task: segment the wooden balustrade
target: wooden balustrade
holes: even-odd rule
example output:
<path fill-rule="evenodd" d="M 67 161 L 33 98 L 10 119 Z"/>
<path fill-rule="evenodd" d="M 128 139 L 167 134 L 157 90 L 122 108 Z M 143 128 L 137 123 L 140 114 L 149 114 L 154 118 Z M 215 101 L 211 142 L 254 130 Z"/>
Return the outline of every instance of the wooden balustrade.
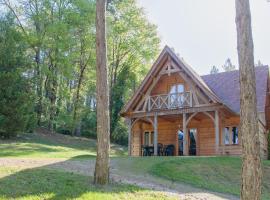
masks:
<path fill-rule="evenodd" d="M 175 109 L 179 108 L 188 107 L 192 107 L 192 96 L 191 92 L 184 92 L 182 93 L 177 93 L 165 94 L 150 96 L 148 99 L 148 108 L 147 106 L 148 111 L 157 110 Z"/>

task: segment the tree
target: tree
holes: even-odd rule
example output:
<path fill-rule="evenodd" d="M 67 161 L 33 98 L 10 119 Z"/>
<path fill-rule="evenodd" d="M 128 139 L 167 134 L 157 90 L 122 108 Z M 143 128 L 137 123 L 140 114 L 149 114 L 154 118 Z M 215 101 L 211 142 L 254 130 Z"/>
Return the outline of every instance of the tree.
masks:
<path fill-rule="evenodd" d="M 119 133 L 115 131 L 118 125 L 121 127 L 120 117 L 119 113 L 125 102 L 132 94 L 148 70 L 153 58 L 158 55 L 160 40 L 157 33 L 157 27 L 147 21 L 147 19 L 142 9 L 137 6 L 135 0 L 113 0 L 108 7 L 108 35 L 107 39 L 108 45 L 108 60 L 109 76 L 110 98 L 111 139 L 113 140 L 119 136 L 115 135 Z"/>
<path fill-rule="evenodd" d="M 44 37 L 45 37 L 47 22 L 44 18 L 46 18 L 46 12 L 44 8 L 44 4 L 37 0 L 33 1 L 27 0 L 20 2 L 19 6 L 12 5 L 11 0 L 2 0 L 2 3 L 6 6 L 16 19 L 16 23 L 18 27 L 21 31 L 24 38 L 33 52 L 34 52 L 34 57 L 33 55 L 35 66 L 34 72 L 35 76 L 36 88 L 37 100 L 36 105 L 37 121 L 37 125 L 40 126 L 41 122 L 43 107 L 43 86 L 42 63 L 42 59 L 41 54 Z M 28 22 L 23 24 L 20 18 L 20 17 L 24 18 L 24 15 L 28 17 L 22 21 Z M 32 26 L 25 26 L 24 24 L 32 24 Z"/>
<path fill-rule="evenodd" d="M 109 100 L 108 79 L 107 66 L 106 43 L 106 19 L 105 14 L 106 4 L 107 4 L 106 0 L 97 0 L 96 3 L 96 69 L 97 78 L 96 82 L 97 112 L 97 153 L 95 169 L 94 180 L 95 184 L 99 184 L 103 185 L 109 183 L 109 160 L 110 138 L 110 129 L 109 106 Z"/>
<path fill-rule="evenodd" d="M 238 58 L 240 69 L 240 132 L 242 136 L 242 173 L 241 178 L 242 182 L 241 189 L 241 199 L 246 200 L 259 200 L 261 196 L 261 168 L 260 147 L 258 123 L 257 108 L 255 77 L 253 44 L 251 24 L 251 18 L 249 0 L 236 0 L 236 17 L 237 39 Z"/>
<path fill-rule="evenodd" d="M 31 122 L 35 122 L 34 111 L 34 105 L 31 103 L 34 102 L 33 93 L 31 86 L 32 76 L 29 59 L 26 53 L 27 46 L 21 34 L 16 29 L 14 25 L 14 21 L 10 14 L 0 19 L 0 106 L 0 135 L 8 138 L 22 132 L 27 131 Z"/>
<path fill-rule="evenodd" d="M 219 71 L 219 69 L 215 66 L 213 66 L 210 72 L 210 74 L 217 74 Z"/>
<path fill-rule="evenodd" d="M 259 59 L 258 61 L 255 65 L 255 67 L 259 67 L 264 66 L 264 65 Z"/>
<path fill-rule="evenodd" d="M 225 63 L 222 67 L 225 72 L 236 70 L 236 69 L 235 65 L 233 65 L 229 57 L 225 62 Z"/>

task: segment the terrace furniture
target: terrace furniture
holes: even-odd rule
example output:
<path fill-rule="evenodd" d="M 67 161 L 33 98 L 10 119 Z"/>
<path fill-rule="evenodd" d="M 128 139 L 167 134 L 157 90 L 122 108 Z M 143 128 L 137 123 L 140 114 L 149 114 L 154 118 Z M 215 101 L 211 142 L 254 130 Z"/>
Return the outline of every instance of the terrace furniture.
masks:
<path fill-rule="evenodd" d="M 153 146 L 143 145 L 142 146 L 142 155 L 145 156 L 152 156 L 154 153 L 154 147 Z"/>
<path fill-rule="evenodd" d="M 172 144 L 168 145 L 167 145 L 165 149 L 165 156 L 173 156 L 174 154 L 174 152 L 175 146 Z"/>
<path fill-rule="evenodd" d="M 164 154 L 164 147 L 162 143 L 158 143 L 158 156 L 163 156 Z"/>

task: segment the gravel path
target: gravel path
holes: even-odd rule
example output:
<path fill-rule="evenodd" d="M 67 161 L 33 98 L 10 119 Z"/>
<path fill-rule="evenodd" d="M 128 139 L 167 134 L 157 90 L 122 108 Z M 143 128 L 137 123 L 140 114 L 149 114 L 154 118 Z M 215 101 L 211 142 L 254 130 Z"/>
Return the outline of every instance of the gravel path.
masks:
<path fill-rule="evenodd" d="M 111 160 L 111 177 L 112 181 L 125 183 L 137 185 L 142 187 L 158 191 L 162 191 L 168 195 L 176 195 L 179 199 L 184 200 L 238 200 L 239 198 L 233 196 L 216 193 L 191 187 L 192 186 L 172 182 L 168 181 L 148 175 L 133 174 L 129 172 L 128 173 L 123 171 L 118 170 L 116 160 Z M 0 158 L 0 167 L 18 167 L 21 169 L 26 169 L 40 167 L 44 167 L 56 169 L 61 169 L 89 176 L 92 176 L 94 172 L 95 160 L 77 160 L 55 159 L 35 159 L 29 158 L 25 159 L 19 158 Z"/>

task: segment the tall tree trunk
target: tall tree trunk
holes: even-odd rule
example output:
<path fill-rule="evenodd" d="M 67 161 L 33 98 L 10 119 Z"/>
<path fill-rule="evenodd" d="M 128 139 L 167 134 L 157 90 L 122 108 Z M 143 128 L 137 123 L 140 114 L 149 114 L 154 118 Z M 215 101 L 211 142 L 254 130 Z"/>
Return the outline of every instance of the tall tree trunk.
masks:
<path fill-rule="evenodd" d="M 241 199 L 246 200 L 259 200 L 261 195 L 261 163 L 260 154 L 259 131 L 258 126 L 256 90 L 255 76 L 254 63 L 253 44 L 251 24 L 251 18 L 249 0 L 236 0 L 236 16 L 237 38 L 238 57 L 240 69 L 240 132 L 242 136 L 242 172 Z"/>
<path fill-rule="evenodd" d="M 106 0 L 97 0 L 96 5 L 96 49 L 97 81 L 96 85 L 97 105 L 97 154 L 95 170 L 94 179 L 95 184 L 99 184 L 103 185 L 109 183 L 109 164 L 110 134 L 109 108 L 109 98 L 108 83 L 108 79 L 106 51 L 106 28 L 105 14 Z"/>

